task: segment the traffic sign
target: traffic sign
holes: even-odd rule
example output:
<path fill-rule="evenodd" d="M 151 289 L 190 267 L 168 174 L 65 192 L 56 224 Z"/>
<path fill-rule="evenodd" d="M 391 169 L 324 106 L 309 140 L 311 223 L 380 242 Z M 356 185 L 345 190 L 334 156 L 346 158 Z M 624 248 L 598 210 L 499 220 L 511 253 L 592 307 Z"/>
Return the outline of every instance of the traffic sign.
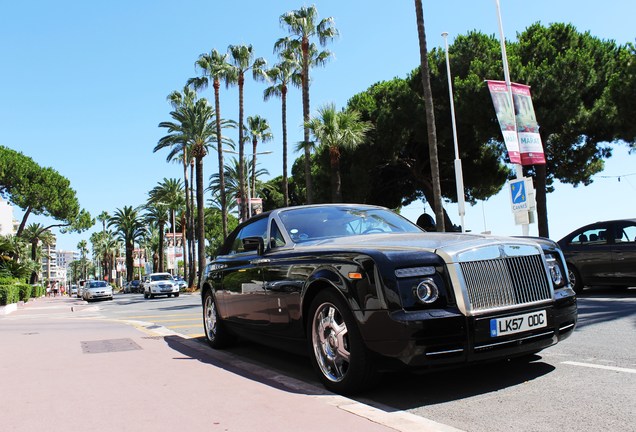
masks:
<path fill-rule="evenodd" d="M 510 181 L 510 187 L 512 208 L 513 212 L 521 212 L 529 210 L 528 196 L 526 188 L 526 183 L 525 179 L 518 179 L 520 180 Z"/>

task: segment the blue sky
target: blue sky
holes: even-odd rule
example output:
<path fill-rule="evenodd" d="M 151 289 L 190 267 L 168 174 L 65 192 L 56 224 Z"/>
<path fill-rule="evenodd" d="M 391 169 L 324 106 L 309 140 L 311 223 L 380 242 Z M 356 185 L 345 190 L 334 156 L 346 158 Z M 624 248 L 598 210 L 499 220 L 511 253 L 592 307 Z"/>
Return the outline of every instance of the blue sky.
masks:
<path fill-rule="evenodd" d="M 196 75 L 194 63 L 200 54 L 215 49 L 223 51 L 231 44 L 253 44 L 255 54 L 274 64 L 273 43 L 286 34 L 279 24 L 280 14 L 312 3 L 284 0 L 273 1 L 135 0 L 112 0 L 107 2 L 28 0 L 4 3 L 0 17 L 0 95 L 0 144 L 23 152 L 43 166 L 52 166 L 71 181 L 81 205 L 95 216 L 104 210 L 111 212 L 126 205 L 138 206 L 146 201 L 148 191 L 164 178 L 181 178 L 180 165 L 165 163 L 166 153 L 151 152 L 164 131 L 156 126 L 169 118 L 170 107 L 165 98 L 171 91 L 182 89 L 187 79 Z M 327 47 L 336 55 L 324 68 L 312 71 L 311 103 L 312 113 L 322 104 L 334 102 L 341 109 L 350 97 L 379 81 L 406 76 L 420 61 L 413 1 L 390 2 L 378 0 L 315 0 L 320 17 L 333 16 L 341 37 Z M 636 183 L 635 155 L 628 155 L 625 145 L 618 145 L 604 172 L 589 187 L 556 184 L 556 192 L 547 195 L 551 238 L 558 239 L 579 225 L 603 219 L 636 216 L 636 203 L 633 199 Z M 567 22 L 602 39 L 612 39 L 621 44 L 635 41 L 633 22 L 636 12 L 634 0 L 608 0 L 601 3 L 589 0 L 537 0 L 530 2 L 500 0 L 505 38 L 512 39 L 532 23 Z M 458 35 L 476 29 L 488 34 L 498 34 L 495 0 L 451 0 L 433 2 L 423 1 L 429 48 L 443 46 L 442 32 L 449 32 L 449 44 Z M 262 101 L 263 84 L 248 80 L 245 89 L 245 116 L 258 114 L 269 120 L 275 140 L 259 147 L 259 151 L 271 150 L 273 154 L 258 157 L 272 177 L 282 174 L 280 100 Z M 466 209 L 466 228 L 476 232 L 487 230 L 500 235 L 521 235 L 521 227 L 514 225 L 509 194 L 506 188 L 497 196 Z M 300 90 L 290 90 L 288 106 L 288 130 L 290 144 L 302 140 L 302 111 Z M 221 92 L 221 117 L 238 119 L 238 89 L 230 88 Z M 78 242 L 89 237 L 90 233 L 58 235 L 58 249 L 75 249 Z M 414 221 L 429 206 L 419 203 L 404 209 L 402 214 Z M 214 159 L 206 160 L 205 179 L 216 171 Z M 459 223 L 455 205 L 445 206 L 454 222 Z M 47 224 L 53 221 L 31 216 L 28 221 Z M 536 225 L 531 225 L 529 234 L 537 234 Z M 211 89 L 201 95 L 212 99 Z M 22 212 L 16 208 L 16 218 L 22 218 Z M 298 156 L 289 152 L 290 162 Z"/>

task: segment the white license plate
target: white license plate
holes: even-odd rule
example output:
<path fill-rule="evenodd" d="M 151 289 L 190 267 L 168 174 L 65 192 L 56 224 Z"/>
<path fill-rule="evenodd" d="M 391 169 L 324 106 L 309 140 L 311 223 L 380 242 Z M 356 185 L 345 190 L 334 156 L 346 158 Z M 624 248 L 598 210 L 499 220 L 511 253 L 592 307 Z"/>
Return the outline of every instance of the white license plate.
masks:
<path fill-rule="evenodd" d="M 490 333 L 491 337 L 495 337 L 518 333 L 540 328 L 547 327 L 547 315 L 545 310 L 529 313 L 493 319 L 490 320 Z"/>

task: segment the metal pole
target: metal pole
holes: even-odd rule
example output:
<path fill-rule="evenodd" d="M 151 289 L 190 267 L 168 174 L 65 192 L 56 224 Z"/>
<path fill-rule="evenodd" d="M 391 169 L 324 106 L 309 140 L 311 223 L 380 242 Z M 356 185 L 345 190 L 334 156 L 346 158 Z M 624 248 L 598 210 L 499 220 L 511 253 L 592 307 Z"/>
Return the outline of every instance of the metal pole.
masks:
<path fill-rule="evenodd" d="M 505 40 L 502 21 L 499 0 L 495 0 L 497 12 L 500 37 L 500 42 L 502 54 L 502 60 L 504 71 L 504 75 L 506 86 L 508 92 L 510 104 L 513 109 L 513 117 L 515 134 L 517 138 L 517 143 L 519 143 L 516 119 L 516 115 L 514 115 L 514 101 L 513 97 L 509 70 L 506 51 Z M 523 179 L 523 168 L 521 164 L 515 164 L 516 178 L 519 179 Z M 522 233 L 525 237 L 529 235 L 529 224 L 522 224 Z"/>
<path fill-rule="evenodd" d="M 449 90 L 450 107 L 453 133 L 455 158 L 454 163 L 456 183 L 458 210 L 462 233 L 465 232 L 465 225 L 464 221 L 465 211 L 465 197 L 461 159 L 459 158 L 458 140 L 457 136 L 453 94 L 451 73 L 447 39 L 448 33 L 443 31 L 442 35 L 444 39 L 447 71 Z"/>

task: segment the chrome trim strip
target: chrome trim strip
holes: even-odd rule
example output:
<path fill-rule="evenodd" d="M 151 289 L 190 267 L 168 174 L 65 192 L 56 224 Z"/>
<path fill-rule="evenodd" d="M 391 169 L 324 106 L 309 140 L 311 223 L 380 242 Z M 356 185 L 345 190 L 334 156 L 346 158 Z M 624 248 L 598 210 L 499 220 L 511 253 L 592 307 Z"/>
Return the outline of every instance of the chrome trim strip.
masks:
<path fill-rule="evenodd" d="M 516 343 L 522 341 L 531 339 L 538 338 L 548 335 L 554 335 L 554 331 L 550 331 L 544 333 L 528 336 L 523 338 L 519 338 L 515 339 L 491 344 L 475 346 L 475 350 L 479 350 L 507 344 Z"/>
<path fill-rule="evenodd" d="M 561 327 L 559 328 L 559 332 L 567 330 L 569 330 L 569 329 L 574 327 L 576 325 L 573 323 L 568 325 L 567 325 L 563 327 Z"/>
<path fill-rule="evenodd" d="M 432 352 L 428 352 L 424 355 L 429 356 L 434 356 L 448 354 L 459 353 L 464 351 L 464 349 L 454 349 L 456 350 L 451 350 Z"/>

